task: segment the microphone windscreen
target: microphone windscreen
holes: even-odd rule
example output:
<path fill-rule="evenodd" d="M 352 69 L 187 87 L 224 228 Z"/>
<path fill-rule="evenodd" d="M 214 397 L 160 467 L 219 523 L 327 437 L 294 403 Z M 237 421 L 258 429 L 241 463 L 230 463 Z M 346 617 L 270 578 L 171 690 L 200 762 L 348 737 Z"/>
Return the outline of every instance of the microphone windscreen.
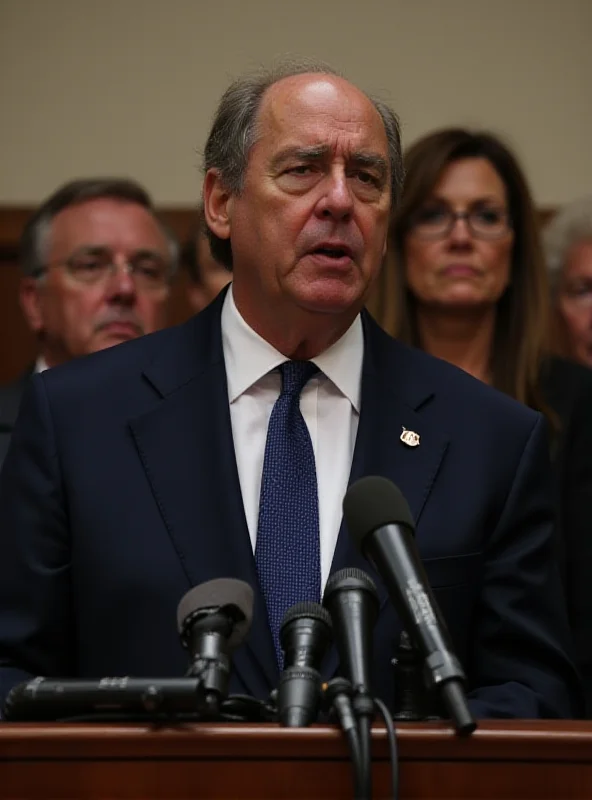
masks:
<path fill-rule="evenodd" d="M 364 539 L 374 531 L 381 527 L 391 524 L 403 525 L 414 531 L 415 527 L 412 515 L 407 502 L 401 491 L 394 483 L 387 479 L 379 476 L 367 476 L 357 481 L 348 488 L 343 503 L 344 514 L 349 532 L 357 547 L 362 551 Z"/>
<path fill-rule="evenodd" d="M 326 584 L 323 603 L 336 590 L 365 590 L 378 599 L 376 586 L 374 582 L 366 572 L 357 568 L 343 568 L 329 577 Z"/>
<path fill-rule="evenodd" d="M 228 640 L 229 649 L 235 649 L 246 637 L 252 621 L 254 597 L 252 587 L 245 582 L 237 579 L 227 578 L 220 578 L 203 583 L 193 588 L 183 596 L 178 605 L 177 612 L 177 620 L 179 633 L 183 636 L 187 624 L 197 612 L 211 610 L 227 610 L 235 620 L 232 632 Z"/>
<path fill-rule="evenodd" d="M 332 626 L 331 619 L 328 611 L 318 603 L 311 601 L 303 601 L 292 606 L 285 614 L 279 630 L 282 630 L 296 619 L 315 619 L 326 625 L 330 630 Z"/>

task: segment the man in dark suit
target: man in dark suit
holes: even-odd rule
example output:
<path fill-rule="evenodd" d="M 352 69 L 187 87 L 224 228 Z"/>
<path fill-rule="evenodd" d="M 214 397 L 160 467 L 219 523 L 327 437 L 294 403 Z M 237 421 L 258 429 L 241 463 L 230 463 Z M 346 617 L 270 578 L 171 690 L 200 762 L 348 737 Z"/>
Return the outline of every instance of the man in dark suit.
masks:
<path fill-rule="evenodd" d="M 67 182 L 42 203 L 25 227 L 21 240 L 21 264 L 20 303 L 27 322 L 37 339 L 39 351 L 35 365 L 16 381 L 0 388 L 0 466 L 3 461 L 18 412 L 22 393 L 31 374 L 159 329 L 165 325 L 170 280 L 178 257 L 178 242 L 156 217 L 151 198 L 142 186 L 128 179 L 91 179 Z"/>
<path fill-rule="evenodd" d="M 0 387 L 0 465 L 1 465 L 7 452 L 10 441 L 10 436 L 15 424 L 22 395 L 27 381 L 31 373 L 27 373 L 18 380 L 4 386 Z"/>
<path fill-rule="evenodd" d="M 547 447 L 542 417 L 444 363 L 392 341 L 361 309 L 384 255 L 389 215 L 399 196 L 402 174 L 398 123 L 390 110 L 335 74 L 308 66 L 237 81 L 223 96 L 205 151 L 204 207 L 214 255 L 233 267 L 233 282 L 210 307 L 187 323 L 32 379 L 0 481 L 0 692 L 33 674 L 72 676 L 183 674 L 187 663 L 174 624 L 176 604 L 191 586 L 222 575 L 247 580 L 255 591 L 254 619 L 248 639 L 235 653 L 231 690 L 266 697 L 280 674 L 277 647 L 278 610 L 295 599 L 319 600 L 328 574 L 348 565 L 370 569 L 351 544 L 341 518 L 341 501 L 348 482 L 369 474 L 385 475 L 400 486 L 417 521 L 417 543 L 459 656 L 467 671 L 471 705 L 476 716 L 569 717 L 579 711 L 580 685 L 566 651 L 568 635 L 557 571 L 552 559 Z M 391 661 L 402 629 L 376 574 L 381 600 L 373 657 L 375 693 L 393 704 Z M 335 649 L 322 667 L 326 679 L 339 668 Z"/>

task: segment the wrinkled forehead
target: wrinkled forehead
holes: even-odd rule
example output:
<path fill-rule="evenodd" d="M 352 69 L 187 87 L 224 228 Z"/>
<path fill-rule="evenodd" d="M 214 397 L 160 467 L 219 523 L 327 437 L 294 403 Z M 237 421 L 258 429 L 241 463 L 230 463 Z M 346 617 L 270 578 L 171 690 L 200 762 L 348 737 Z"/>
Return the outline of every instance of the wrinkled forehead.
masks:
<path fill-rule="evenodd" d="M 382 118 L 372 102 L 362 91 L 344 79 L 330 75 L 317 75 L 305 74 L 282 79 L 268 89 L 262 100 L 258 120 L 258 140 L 272 149 L 279 149 L 291 141 L 295 144 L 314 145 L 327 145 L 344 152 L 358 150 L 371 151 L 384 158 L 388 158 L 388 143 Z"/>

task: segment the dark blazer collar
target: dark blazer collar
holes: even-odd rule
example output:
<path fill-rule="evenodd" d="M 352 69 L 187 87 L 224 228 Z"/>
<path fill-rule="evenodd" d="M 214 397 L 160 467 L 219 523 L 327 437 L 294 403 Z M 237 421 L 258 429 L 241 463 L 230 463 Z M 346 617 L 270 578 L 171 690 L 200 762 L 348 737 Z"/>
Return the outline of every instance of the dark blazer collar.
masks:
<path fill-rule="evenodd" d="M 408 502 L 416 522 L 420 517 L 448 443 L 448 434 L 437 427 L 422 413 L 435 400 L 435 388 L 429 374 L 429 367 L 422 365 L 423 355 L 392 339 L 374 321 L 368 313 L 363 312 L 365 344 L 364 362 L 362 378 L 362 406 L 349 481 L 350 485 L 363 476 L 380 475 L 392 480 L 402 491 Z M 353 558 L 353 549 L 346 534 L 346 527 L 343 523 L 332 569 L 341 568 L 346 557 Z M 416 432 L 419 437 L 419 446 L 409 447 L 402 438 L 404 430 Z"/>
<path fill-rule="evenodd" d="M 425 356 L 392 339 L 374 321 L 368 313 L 363 312 L 365 346 L 362 385 L 362 405 L 350 476 L 349 486 L 363 476 L 378 475 L 390 479 L 401 489 L 409 504 L 416 523 L 421 516 L 448 445 L 448 435 L 432 423 L 424 412 L 435 399 L 435 390 Z M 387 591 L 379 576 L 352 543 L 344 519 L 341 526 L 330 574 L 347 567 L 354 567 L 367 572 L 377 585 L 381 609 L 388 601 Z M 323 676 L 326 681 L 335 674 L 338 666 L 338 651 L 333 647 L 323 665 Z M 419 434 L 419 446 L 409 447 L 401 438 L 404 429 Z"/>
<path fill-rule="evenodd" d="M 16 421 L 23 392 L 29 379 L 33 373 L 33 368 L 29 368 L 23 375 L 16 380 L 0 387 L 0 429 L 8 431 L 11 431 Z"/>
<path fill-rule="evenodd" d="M 170 340 L 166 348 L 156 347 L 151 361 L 144 369 L 144 376 L 159 394 L 164 398 L 185 386 L 217 364 L 223 364 L 223 356 L 221 326 L 221 313 L 223 302 L 227 290 L 227 286 L 208 307 L 185 323 L 177 327 L 175 338 Z"/>
<path fill-rule="evenodd" d="M 143 374 L 164 398 L 198 376 L 209 366 L 224 362 L 222 343 L 221 314 L 224 299 L 229 288 L 227 285 L 207 308 L 177 328 L 178 335 L 165 350 L 159 348 Z M 434 396 L 435 388 L 429 376 L 429 370 L 418 368 L 418 358 L 422 357 L 417 351 L 393 339 L 381 329 L 365 309 L 361 314 L 364 333 L 364 353 L 363 380 L 379 381 L 389 393 L 394 395 L 398 402 L 416 411 Z"/>

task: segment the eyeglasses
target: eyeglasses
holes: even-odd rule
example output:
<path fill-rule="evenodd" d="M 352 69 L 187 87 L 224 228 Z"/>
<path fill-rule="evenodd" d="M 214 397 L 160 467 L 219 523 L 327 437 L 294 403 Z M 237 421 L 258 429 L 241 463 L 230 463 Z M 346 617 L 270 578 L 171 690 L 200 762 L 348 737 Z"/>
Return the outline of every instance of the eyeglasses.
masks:
<path fill-rule="evenodd" d="M 67 273 L 74 281 L 83 285 L 95 285 L 105 283 L 116 274 L 119 268 L 115 254 L 107 249 L 95 248 L 82 252 L 76 253 L 64 261 L 51 263 L 37 270 L 34 277 L 39 277 L 47 272 L 52 267 L 64 268 Z M 145 251 L 137 253 L 130 258 L 123 261 L 123 267 L 126 273 L 131 276 L 139 290 L 148 291 L 157 291 L 165 288 L 170 280 L 172 273 L 170 264 L 162 257 L 156 253 Z"/>
<path fill-rule="evenodd" d="M 446 205 L 425 206 L 416 214 L 411 223 L 411 228 L 418 237 L 428 239 L 435 239 L 444 238 L 450 234 L 458 220 L 465 220 L 472 235 L 477 238 L 491 240 L 501 238 L 511 230 L 511 223 L 508 212 L 503 209 L 489 206 L 482 206 L 473 208 L 468 211 L 456 212 Z"/>

